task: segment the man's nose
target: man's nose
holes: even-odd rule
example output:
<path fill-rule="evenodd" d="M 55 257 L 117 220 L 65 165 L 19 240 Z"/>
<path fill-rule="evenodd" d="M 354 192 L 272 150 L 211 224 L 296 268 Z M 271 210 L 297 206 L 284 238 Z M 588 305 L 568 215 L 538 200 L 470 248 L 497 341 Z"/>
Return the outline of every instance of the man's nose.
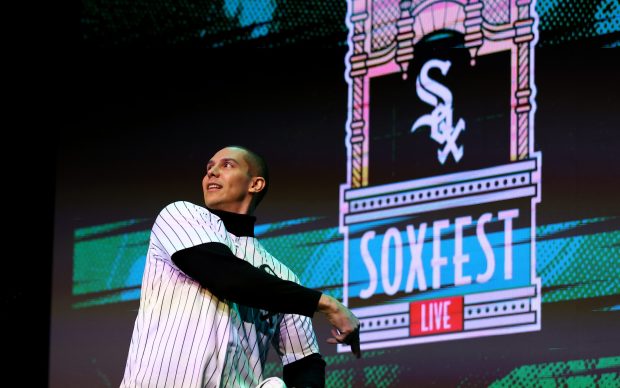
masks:
<path fill-rule="evenodd" d="M 207 173 L 209 177 L 210 176 L 219 176 L 219 169 L 215 166 L 214 166 L 210 168 Z"/>

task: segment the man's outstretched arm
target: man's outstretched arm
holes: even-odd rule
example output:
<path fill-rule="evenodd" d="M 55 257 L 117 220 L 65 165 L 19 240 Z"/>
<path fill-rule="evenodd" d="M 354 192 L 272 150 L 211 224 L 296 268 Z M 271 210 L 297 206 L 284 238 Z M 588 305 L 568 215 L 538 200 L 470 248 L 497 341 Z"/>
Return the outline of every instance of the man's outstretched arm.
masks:
<path fill-rule="evenodd" d="M 300 285 L 292 281 L 284 280 L 255 267 L 249 263 L 235 256 L 225 244 L 214 242 L 210 242 L 175 252 L 172 256 L 172 261 L 186 274 L 198 282 L 216 296 L 221 299 L 226 299 L 250 307 L 259 308 L 273 312 L 296 314 L 312 317 L 321 296 L 321 292 Z"/>
<path fill-rule="evenodd" d="M 295 314 L 313 317 L 315 310 L 324 313 L 332 327 L 333 338 L 326 340 L 330 343 L 342 343 L 351 345 L 353 353 L 359 358 L 361 354 L 359 350 L 359 322 L 351 311 L 334 298 L 291 281 L 283 280 L 253 266 L 249 263 L 235 256 L 227 246 L 221 243 L 210 242 L 175 252 L 171 258 L 177 267 L 221 299 L 226 299 L 250 307 L 264 309 L 273 312 Z"/>

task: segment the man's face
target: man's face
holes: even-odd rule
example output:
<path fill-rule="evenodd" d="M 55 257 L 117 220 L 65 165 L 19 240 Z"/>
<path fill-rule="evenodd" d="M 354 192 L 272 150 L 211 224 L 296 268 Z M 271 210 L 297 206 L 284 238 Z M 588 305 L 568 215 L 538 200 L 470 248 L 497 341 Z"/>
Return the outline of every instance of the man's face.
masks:
<path fill-rule="evenodd" d="M 238 148 L 230 147 L 218 151 L 210 160 L 207 165 L 207 173 L 203 179 L 202 184 L 205 203 L 209 208 L 244 214 L 248 213 L 249 208 L 252 200 L 251 188 L 253 179 L 250 172 L 250 167 L 245 158 L 246 151 Z"/>

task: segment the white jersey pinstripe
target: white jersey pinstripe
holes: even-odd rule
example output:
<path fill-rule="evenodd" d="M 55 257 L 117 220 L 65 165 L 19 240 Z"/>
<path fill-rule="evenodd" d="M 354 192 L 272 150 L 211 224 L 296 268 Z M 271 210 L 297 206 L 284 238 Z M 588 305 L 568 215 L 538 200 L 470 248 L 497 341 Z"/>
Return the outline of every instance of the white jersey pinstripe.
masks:
<path fill-rule="evenodd" d="M 299 283 L 297 276 L 265 250 L 256 238 L 234 235 L 228 232 L 220 218 L 206 209 L 187 202 L 176 202 L 166 206 L 158 216 L 152 229 L 141 290 L 140 307 L 135 323 L 125 371 L 121 387 L 238 387 L 256 386 L 260 381 L 270 342 L 273 344 L 285 365 L 319 351 L 318 346 L 310 318 L 292 314 L 277 314 L 269 317 L 266 311 L 238 305 L 216 297 L 178 269 L 171 259 L 172 254 L 179 250 L 209 242 L 224 243 L 238 257 L 258 267 L 267 265 L 277 277 Z"/>

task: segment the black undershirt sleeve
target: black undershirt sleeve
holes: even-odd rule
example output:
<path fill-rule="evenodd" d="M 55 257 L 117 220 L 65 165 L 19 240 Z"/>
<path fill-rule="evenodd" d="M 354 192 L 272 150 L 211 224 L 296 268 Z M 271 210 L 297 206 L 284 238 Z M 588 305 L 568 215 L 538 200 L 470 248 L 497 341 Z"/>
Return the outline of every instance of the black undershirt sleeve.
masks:
<path fill-rule="evenodd" d="M 283 280 L 250 264 L 234 255 L 228 247 L 222 243 L 210 242 L 175 252 L 172 256 L 172 261 L 186 274 L 198 282 L 220 299 L 226 299 L 250 307 L 263 309 L 272 312 L 291 314 L 297 314 L 312 317 L 316 309 L 322 293 L 287 280 Z"/>
<path fill-rule="evenodd" d="M 304 388 L 323 388 L 325 385 L 325 363 L 320 354 L 315 353 L 292 363 L 286 365 L 283 369 L 283 379 L 287 387 Z"/>

